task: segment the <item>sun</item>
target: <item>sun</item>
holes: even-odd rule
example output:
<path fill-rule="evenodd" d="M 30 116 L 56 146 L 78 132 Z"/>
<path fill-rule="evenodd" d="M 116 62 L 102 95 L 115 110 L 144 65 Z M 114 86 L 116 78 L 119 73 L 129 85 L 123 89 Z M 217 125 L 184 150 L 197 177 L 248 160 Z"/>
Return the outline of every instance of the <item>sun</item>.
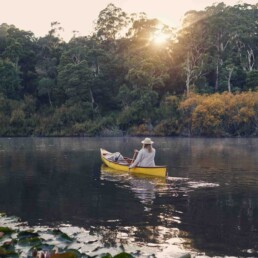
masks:
<path fill-rule="evenodd" d="M 159 45 L 164 44 L 168 41 L 169 37 L 169 34 L 164 31 L 164 25 L 161 23 L 159 23 L 156 27 L 154 32 L 152 34 L 150 38 L 150 41 L 155 44 Z"/>
<path fill-rule="evenodd" d="M 161 31 L 157 31 L 152 37 L 152 41 L 156 44 L 162 44 L 166 43 L 168 39 L 168 35 L 164 33 Z"/>

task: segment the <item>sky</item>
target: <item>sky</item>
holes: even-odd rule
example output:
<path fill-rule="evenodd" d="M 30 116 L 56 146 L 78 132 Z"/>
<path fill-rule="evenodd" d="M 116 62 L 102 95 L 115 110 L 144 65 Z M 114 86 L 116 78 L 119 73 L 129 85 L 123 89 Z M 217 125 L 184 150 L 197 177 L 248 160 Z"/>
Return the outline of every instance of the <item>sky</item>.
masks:
<path fill-rule="evenodd" d="M 78 31 L 78 36 L 83 36 L 90 35 L 94 27 L 94 21 L 96 21 L 101 10 L 105 9 L 109 3 L 112 3 L 119 7 L 128 14 L 133 13 L 145 12 L 149 18 L 157 18 L 169 25 L 175 27 L 179 26 L 183 16 L 188 10 L 203 10 L 208 6 L 222 1 L 208 0 L 128 0 L 97 0 L 93 1 L 85 0 L 15 0 L 0 0 L 1 5 L 0 16 L 0 24 L 5 23 L 15 25 L 18 29 L 33 32 L 36 37 L 42 37 L 47 34 L 51 27 L 51 22 L 57 21 L 64 30 L 61 36 L 67 41 L 72 37 L 74 31 Z M 228 5 L 233 5 L 239 3 L 257 4 L 258 0 L 247 0 L 243 1 L 235 0 L 224 0 L 223 2 Z"/>

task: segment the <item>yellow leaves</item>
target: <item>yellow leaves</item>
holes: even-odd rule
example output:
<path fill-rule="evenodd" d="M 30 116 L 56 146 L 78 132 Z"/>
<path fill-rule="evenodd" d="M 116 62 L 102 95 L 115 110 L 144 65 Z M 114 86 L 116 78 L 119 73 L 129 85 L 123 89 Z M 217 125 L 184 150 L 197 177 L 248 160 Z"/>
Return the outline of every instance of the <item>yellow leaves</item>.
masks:
<path fill-rule="evenodd" d="M 197 106 L 201 101 L 202 103 L 202 101 L 205 96 L 206 95 L 201 96 L 203 95 L 194 94 L 190 94 L 190 96 L 180 103 L 180 109 L 187 111 L 187 110 L 191 110 Z"/>
<path fill-rule="evenodd" d="M 191 96 L 180 103 L 180 109 L 183 114 L 183 118 L 188 124 L 192 133 L 207 135 L 236 134 L 245 134 L 245 130 L 253 131 L 255 129 L 252 121 L 258 116 L 258 92 L 245 92 L 236 94 L 228 93 L 205 95 L 192 94 Z"/>
<path fill-rule="evenodd" d="M 239 111 L 240 121 L 242 120 L 245 123 L 247 123 L 249 120 L 250 119 L 255 115 L 255 113 L 253 109 L 249 107 L 250 108 L 246 107 L 241 107 Z"/>
<path fill-rule="evenodd" d="M 218 94 L 216 94 L 209 96 L 205 97 L 201 103 L 197 106 L 193 112 L 193 127 L 194 129 L 198 129 L 202 131 L 206 134 L 210 134 L 213 129 L 214 132 L 214 129 L 220 127 L 222 122 L 222 117 L 225 111 L 225 109 L 223 103 L 220 98 Z"/>
<path fill-rule="evenodd" d="M 237 123 L 246 123 L 255 116 L 255 112 L 254 108 L 256 103 L 258 104 L 258 93 L 254 92 L 244 92 L 246 93 L 235 94 L 237 95 L 232 95 L 231 98 L 227 99 L 227 101 L 225 101 L 226 112 L 229 117 L 230 117 L 232 122 Z"/>

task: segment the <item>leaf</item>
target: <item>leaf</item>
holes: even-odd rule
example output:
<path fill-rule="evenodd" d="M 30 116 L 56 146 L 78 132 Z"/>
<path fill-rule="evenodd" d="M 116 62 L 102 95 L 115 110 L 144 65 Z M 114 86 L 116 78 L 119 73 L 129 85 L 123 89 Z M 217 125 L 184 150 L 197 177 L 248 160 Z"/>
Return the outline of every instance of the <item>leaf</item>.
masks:
<path fill-rule="evenodd" d="M 110 258 L 114 257 L 110 254 L 108 253 L 106 254 L 100 258 Z"/>
<path fill-rule="evenodd" d="M 122 253 L 115 255 L 114 258 L 133 258 L 133 256 L 132 255 L 125 252 L 122 252 Z"/>
<path fill-rule="evenodd" d="M 17 236 L 19 239 L 26 238 L 30 238 L 39 237 L 39 234 L 37 233 L 35 233 L 31 231 L 22 231 L 20 232 L 19 232 Z"/>
<path fill-rule="evenodd" d="M 33 245 L 33 246 L 42 244 L 42 240 L 38 237 L 30 237 L 32 238 L 28 237 L 30 238 L 24 238 L 20 239 L 18 243 L 21 245 Z"/>
<path fill-rule="evenodd" d="M 52 254 L 51 253 L 50 258 L 77 258 L 81 256 L 79 256 L 73 252 L 71 251 L 69 251 L 64 253 L 58 254 Z"/>
<path fill-rule="evenodd" d="M 4 248 L 6 251 L 13 252 L 15 251 L 15 246 L 14 246 L 17 242 L 14 240 L 5 242 L 4 241 L 4 245 L 3 243 L 2 248 Z"/>
<path fill-rule="evenodd" d="M 14 230 L 8 227 L 0 227 L 0 232 L 4 233 L 5 234 L 11 234 L 16 231 L 14 231 Z"/>
<path fill-rule="evenodd" d="M 2 245 L 0 248 L 0 257 L 18 257 L 18 254 L 17 253 L 13 251 L 10 251 L 6 250 Z"/>
<path fill-rule="evenodd" d="M 58 240 L 63 241 L 61 240 L 66 241 L 72 241 L 74 240 L 65 233 L 58 229 L 54 230 L 53 229 L 53 234 L 57 236 L 58 238 Z"/>

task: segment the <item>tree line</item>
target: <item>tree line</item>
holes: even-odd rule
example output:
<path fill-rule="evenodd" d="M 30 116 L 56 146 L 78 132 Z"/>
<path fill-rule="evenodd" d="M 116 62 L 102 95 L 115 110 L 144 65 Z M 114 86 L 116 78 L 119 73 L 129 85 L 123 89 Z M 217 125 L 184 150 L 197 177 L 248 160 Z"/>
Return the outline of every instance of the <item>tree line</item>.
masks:
<path fill-rule="evenodd" d="M 145 13 L 128 14 L 114 4 L 110 4 L 99 13 L 93 34 L 86 36 L 77 36 L 75 31 L 69 42 L 64 42 L 60 36 L 61 26 L 58 22 L 53 22 L 47 35 L 37 38 L 32 32 L 21 30 L 12 25 L 4 23 L 0 25 L 0 136 L 57 136 L 134 135 L 157 135 L 170 136 L 175 135 L 244 136 L 257 135 L 258 109 L 258 62 L 256 57 L 258 53 L 258 12 L 257 5 L 243 4 L 228 6 L 222 2 L 208 7 L 202 11 L 190 11 L 185 13 L 181 28 L 177 29 L 169 26 L 156 19 L 149 19 Z"/>

